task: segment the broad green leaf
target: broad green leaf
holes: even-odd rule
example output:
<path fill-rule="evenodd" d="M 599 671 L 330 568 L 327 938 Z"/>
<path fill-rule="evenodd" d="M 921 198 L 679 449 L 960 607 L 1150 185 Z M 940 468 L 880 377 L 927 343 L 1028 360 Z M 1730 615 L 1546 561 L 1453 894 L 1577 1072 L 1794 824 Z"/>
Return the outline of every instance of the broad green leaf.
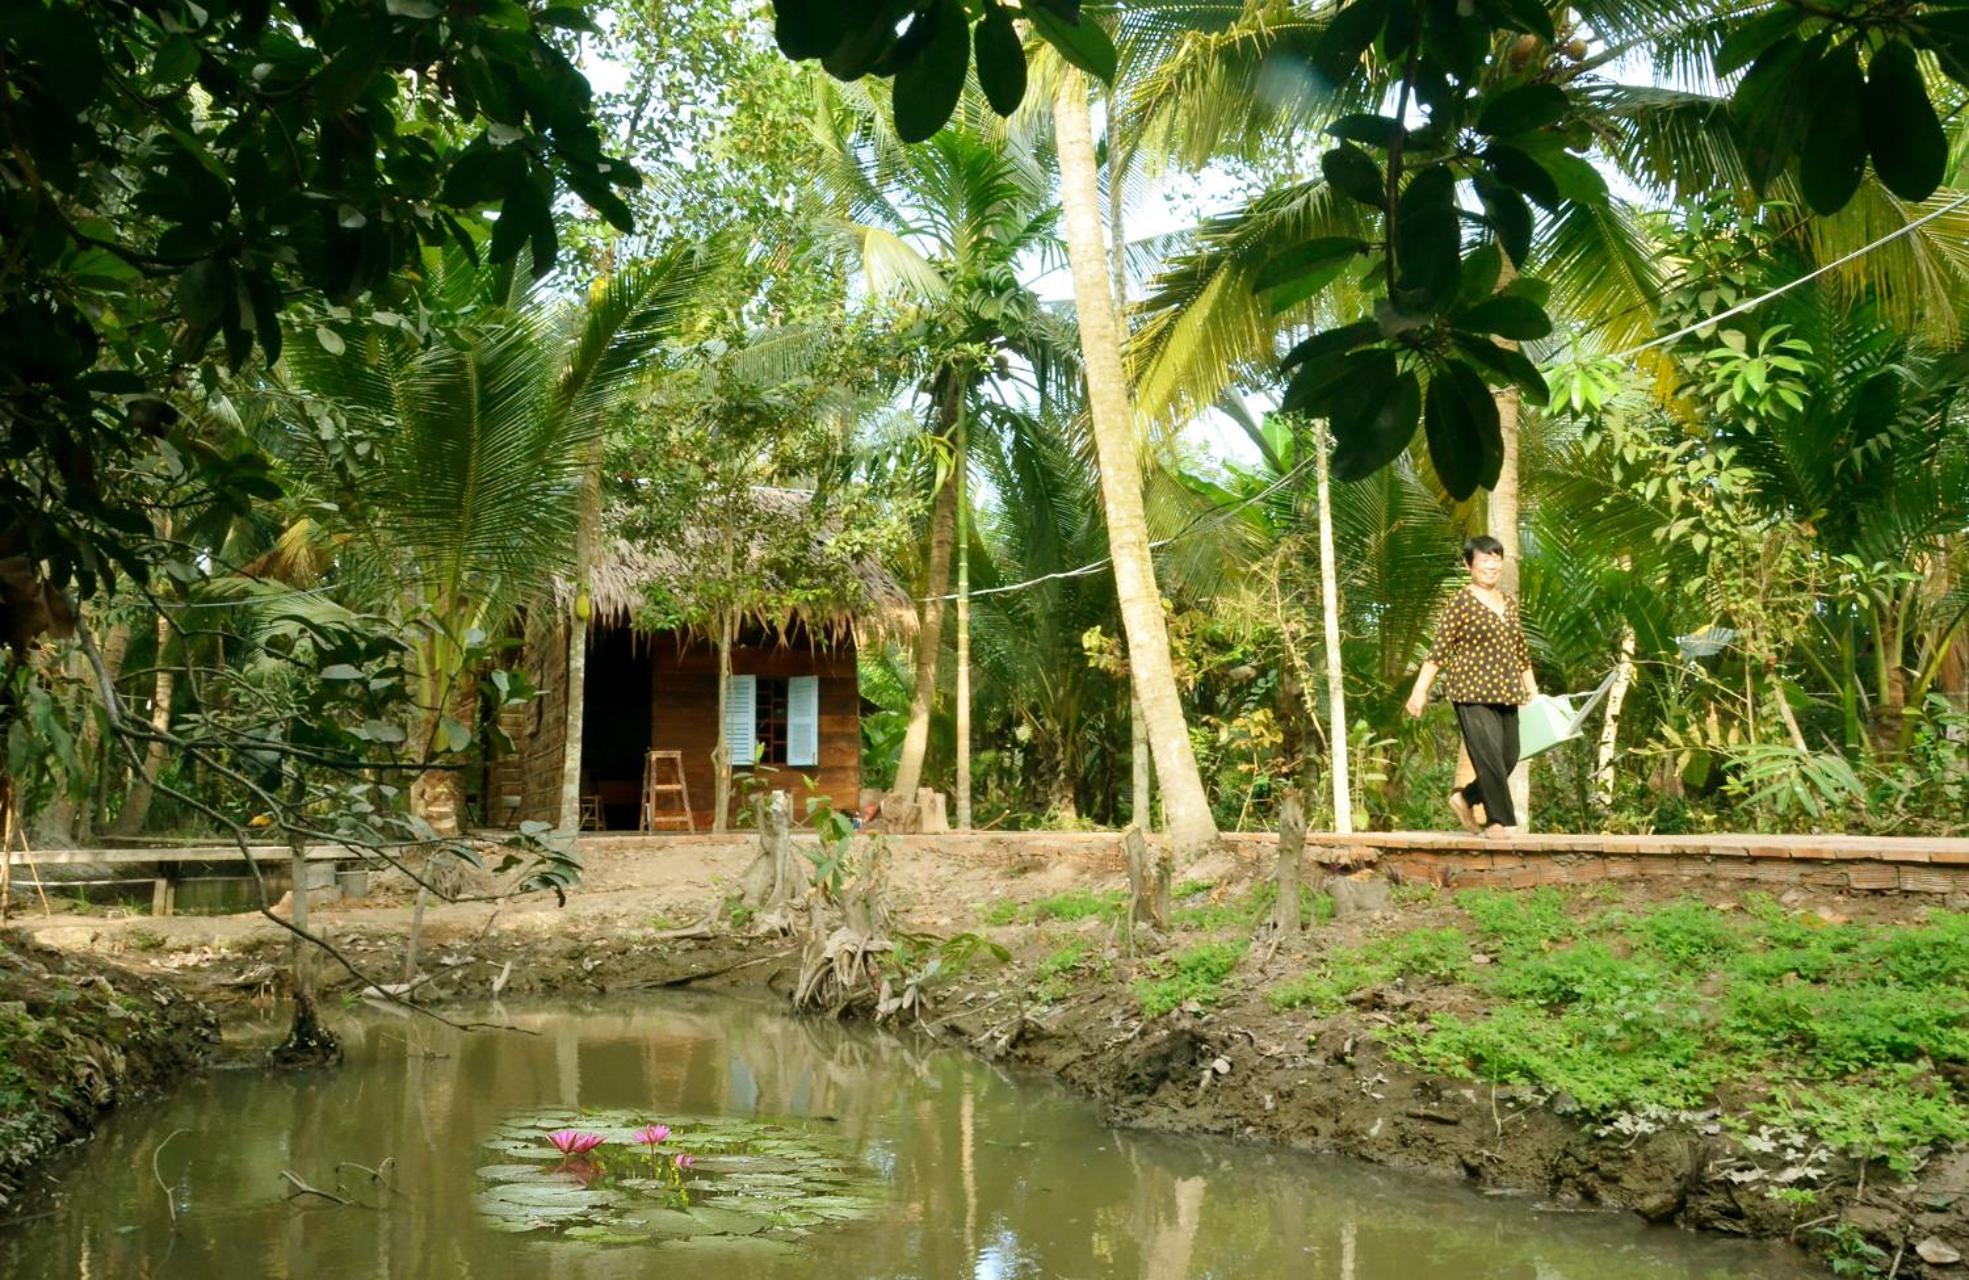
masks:
<path fill-rule="evenodd" d="M 1487 387 L 1473 375 L 1479 392 L 1473 406 L 1462 385 L 1443 367 L 1434 372 L 1427 389 L 1423 414 L 1424 432 L 1432 464 L 1450 497 L 1462 502 L 1478 489 L 1487 451 L 1473 413 L 1488 405 L 1493 421 L 1497 415 Z"/>
<path fill-rule="evenodd" d="M 1027 88 L 1027 70 L 1023 50 L 1009 11 L 993 0 L 987 3 L 984 17 L 974 30 L 975 56 L 979 82 L 992 108 L 1002 116 L 1010 116 L 1020 105 Z"/>
<path fill-rule="evenodd" d="M 549 6 L 537 14 L 537 21 L 543 25 L 558 28 L 600 34 L 600 29 L 590 14 L 579 5 L 558 4 Z"/>
<path fill-rule="evenodd" d="M 926 42 L 919 53 L 896 73 L 893 104 L 897 134 L 905 142 L 917 142 L 929 138 L 949 120 L 964 86 L 970 53 L 970 33 L 959 0 L 939 0 L 916 21 L 932 23 Z"/>
<path fill-rule="evenodd" d="M 1499 345 L 1491 340 L 1459 332 L 1454 338 L 1455 345 L 1473 365 L 1485 371 L 1488 381 L 1515 385 L 1528 403 L 1542 408 L 1549 399 L 1549 390 L 1544 379 L 1532 362 L 1518 349 Z"/>
<path fill-rule="evenodd" d="M 1350 325 L 1317 333 L 1297 344 L 1282 361 L 1282 368 L 1289 370 L 1297 365 L 1348 351 L 1374 339 L 1378 333 L 1378 326 L 1372 321 L 1361 321 Z"/>
<path fill-rule="evenodd" d="M 1470 252 L 1463 260 L 1456 304 L 1465 307 L 1487 300 L 1495 291 L 1502 272 L 1503 254 L 1496 242 L 1486 242 Z"/>
<path fill-rule="evenodd" d="M 1803 141 L 1810 124 L 1817 65 L 1828 45 L 1828 37 L 1822 34 L 1807 42 L 1787 35 L 1768 46 L 1738 86 L 1731 102 L 1731 113 L 1743 136 L 1745 166 L 1754 186 L 1762 193 L 1789 163 Z"/>
<path fill-rule="evenodd" d="M 1358 113 L 1344 116 L 1327 126 L 1326 132 L 1337 138 L 1365 144 L 1387 150 L 1404 134 L 1401 123 L 1389 117 Z"/>
<path fill-rule="evenodd" d="M 1068 63 L 1106 83 L 1111 83 L 1117 67 L 1117 52 L 1106 31 L 1089 14 L 1083 13 L 1070 23 L 1042 4 L 1026 4 L 1022 11 L 1036 32 L 1059 52 Z"/>
<path fill-rule="evenodd" d="M 1480 132 L 1495 137 L 1525 133 L 1555 123 L 1564 117 L 1571 107 L 1565 92 L 1555 85 L 1540 82 L 1508 89 L 1485 100 L 1478 114 L 1477 127 Z"/>
<path fill-rule="evenodd" d="M 776 42 L 784 55 L 796 61 L 820 58 L 834 49 L 847 36 L 852 9 L 833 0 L 773 0 L 775 15 L 774 31 Z"/>
<path fill-rule="evenodd" d="M 1404 309 L 1437 310 L 1448 305 L 1455 298 L 1460 272 L 1460 221 L 1457 210 L 1454 177 L 1447 165 L 1432 165 L 1415 174 L 1401 193 L 1397 226 L 1398 276 L 1395 285 L 1404 295 Z"/>
<path fill-rule="evenodd" d="M 1749 65 L 1778 40 L 1790 35 L 1806 17 L 1805 11 L 1786 4 L 1777 4 L 1764 13 L 1731 27 L 1714 59 L 1714 71 L 1719 76 L 1728 76 Z"/>
<path fill-rule="evenodd" d="M 176 290 L 176 301 L 180 314 L 193 326 L 209 326 L 220 320 L 233 288 L 232 268 L 217 259 L 207 258 L 190 265 L 178 279 Z"/>
<path fill-rule="evenodd" d="M 1555 41 L 1556 33 L 1550 11 L 1541 0 L 1499 0 L 1497 5 L 1503 24 L 1537 37 L 1549 45 Z"/>
<path fill-rule="evenodd" d="M 1382 372 L 1393 373 L 1394 358 L 1391 352 L 1369 352 L 1364 355 L 1385 355 L 1385 366 L 1377 361 L 1371 378 L 1364 374 L 1358 383 L 1350 383 L 1335 400 L 1330 423 L 1336 442 L 1333 457 L 1333 474 L 1336 479 L 1347 483 L 1367 478 L 1400 456 L 1413 438 L 1420 410 L 1420 381 L 1412 370 L 1383 378 Z"/>
<path fill-rule="evenodd" d="M 1379 35 L 1387 19 L 1390 7 L 1387 0 L 1356 0 L 1340 9 L 1330 19 L 1316 46 L 1315 62 L 1335 84 L 1344 83 L 1356 72 L 1363 56 Z"/>
<path fill-rule="evenodd" d="M 1948 143 L 1927 92 L 1912 46 L 1901 40 L 1891 40 L 1874 56 L 1868 68 L 1864 106 L 1865 134 L 1876 172 L 1885 186 L 1905 201 L 1925 200 L 1940 184 L 1948 163 Z"/>
<path fill-rule="evenodd" d="M 1385 207 L 1386 187 L 1381 169 L 1367 153 L 1351 143 L 1343 143 L 1324 153 L 1321 158 L 1322 172 L 1328 184 L 1349 197 L 1377 208 Z"/>
<path fill-rule="evenodd" d="M 1801 152 L 1799 179 L 1802 193 L 1813 210 L 1825 216 L 1840 210 L 1852 199 L 1864 176 L 1868 149 L 1864 121 L 1864 82 L 1858 63 L 1856 45 L 1850 41 L 1832 51 L 1820 65 L 1822 79 L 1811 124 Z"/>
<path fill-rule="evenodd" d="M 1342 273 L 1367 247 L 1366 242 L 1350 237 L 1320 237 L 1302 243 L 1275 256 L 1254 272 L 1251 288 L 1256 292 L 1271 295 L 1267 300 L 1274 312 L 1283 311 L 1311 297 Z"/>
<path fill-rule="evenodd" d="M 1455 316 L 1458 327 L 1481 333 L 1489 333 L 1514 341 L 1533 340 L 1547 336 L 1551 331 L 1551 321 L 1543 309 L 1527 298 L 1507 295 L 1500 295 L 1476 304 Z"/>
<path fill-rule="evenodd" d="M 447 716 L 441 719 L 436 736 L 436 746 L 441 752 L 454 753 L 465 751 L 471 745 L 472 737 L 469 729 L 457 720 Z"/>
<path fill-rule="evenodd" d="M 1518 147 L 1500 143 L 1489 146 L 1483 153 L 1483 158 L 1496 180 L 1504 186 L 1521 193 L 1548 210 L 1555 209 L 1562 200 L 1558 185 L 1549 171 L 1528 152 Z"/>
<path fill-rule="evenodd" d="M 1534 218 L 1529 205 L 1519 192 L 1481 172 L 1473 177 L 1473 185 L 1485 209 L 1486 217 L 1506 256 L 1514 263 L 1523 262 L 1529 255 L 1534 226 Z"/>
<path fill-rule="evenodd" d="M 176 35 L 166 40 L 158 49 L 151 66 L 151 79 L 160 86 L 176 85 L 191 78 L 199 67 L 201 55 L 198 46 L 186 35 Z"/>

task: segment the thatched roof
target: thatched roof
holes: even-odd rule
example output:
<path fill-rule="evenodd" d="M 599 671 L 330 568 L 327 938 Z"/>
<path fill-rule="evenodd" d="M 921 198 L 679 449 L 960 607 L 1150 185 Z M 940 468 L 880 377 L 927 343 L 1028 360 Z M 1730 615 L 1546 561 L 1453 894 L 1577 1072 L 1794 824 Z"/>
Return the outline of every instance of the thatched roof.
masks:
<path fill-rule="evenodd" d="M 680 546 L 652 546 L 619 537 L 609 539 L 590 574 L 592 620 L 604 626 L 634 625 L 648 598 L 647 587 L 671 587 L 683 595 L 698 563 L 717 550 L 708 531 L 703 536 L 687 535 Z M 914 634 L 918 621 L 915 602 L 903 584 L 880 562 L 866 557 L 852 565 L 852 582 L 838 599 L 809 604 L 775 615 L 754 611 L 747 620 L 779 632 L 796 623 L 814 635 L 853 635 L 858 639 L 906 639 Z M 766 512 L 781 509 L 794 516 L 812 497 L 807 491 L 755 486 L 752 499 Z M 556 595 L 562 606 L 568 603 L 573 584 L 564 581 L 557 584 Z M 788 594 L 779 583 L 767 582 L 768 594 Z M 693 629 L 704 630 L 708 622 Z"/>

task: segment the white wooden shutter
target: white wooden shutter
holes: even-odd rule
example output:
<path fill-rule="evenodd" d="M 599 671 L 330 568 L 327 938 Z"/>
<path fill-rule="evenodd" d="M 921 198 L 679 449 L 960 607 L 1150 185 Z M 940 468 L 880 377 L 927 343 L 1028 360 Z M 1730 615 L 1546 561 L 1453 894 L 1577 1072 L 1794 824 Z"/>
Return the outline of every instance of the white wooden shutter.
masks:
<path fill-rule="evenodd" d="M 817 766 L 818 757 L 819 678 L 815 676 L 797 676 L 788 679 L 787 724 L 787 765 L 792 766 Z"/>
<path fill-rule="evenodd" d="M 756 677 L 752 675 L 732 675 L 729 680 L 726 704 L 724 709 L 726 737 L 730 748 L 732 768 L 749 769 L 756 761 Z"/>

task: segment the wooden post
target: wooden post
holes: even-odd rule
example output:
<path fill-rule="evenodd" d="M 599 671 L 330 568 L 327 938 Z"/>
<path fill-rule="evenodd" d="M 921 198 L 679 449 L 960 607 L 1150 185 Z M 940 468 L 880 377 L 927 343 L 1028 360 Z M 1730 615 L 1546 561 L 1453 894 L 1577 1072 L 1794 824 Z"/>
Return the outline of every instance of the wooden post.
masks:
<path fill-rule="evenodd" d="M 1275 877 L 1276 897 L 1273 916 L 1274 927 L 1280 935 L 1295 936 L 1303 929 L 1300 897 L 1302 857 L 1306 833 L 1305 807 L 1297 789 L 1286 792 L 1281 805 L 1280 833 Z"/>
<path fill-rule="evenodd" d="M 174 914 L 175 904 L 175 885 L 168 875 L 159 875 L 153 882 L 153 890 L 151 914 L 155 917 L 168 917 Z"/>

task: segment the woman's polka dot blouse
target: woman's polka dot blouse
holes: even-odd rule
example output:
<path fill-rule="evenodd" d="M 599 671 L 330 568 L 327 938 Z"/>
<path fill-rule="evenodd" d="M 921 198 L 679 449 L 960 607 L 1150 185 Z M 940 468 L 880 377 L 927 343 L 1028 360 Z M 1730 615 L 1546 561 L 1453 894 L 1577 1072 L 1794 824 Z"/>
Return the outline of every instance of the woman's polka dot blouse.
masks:
<path fill-rule="evenodd" d="M 1519 705 L 1525 700 L 1523 673 L 1531 664 L 1516 599 L 1505 594 L 1505 613 L 1501 616 L 1466 588 L 1459 589 L 1444 606 L 1438 618 L 1430 659 L 1444 674 L 1443 692 L 1450 702 Z"/>

